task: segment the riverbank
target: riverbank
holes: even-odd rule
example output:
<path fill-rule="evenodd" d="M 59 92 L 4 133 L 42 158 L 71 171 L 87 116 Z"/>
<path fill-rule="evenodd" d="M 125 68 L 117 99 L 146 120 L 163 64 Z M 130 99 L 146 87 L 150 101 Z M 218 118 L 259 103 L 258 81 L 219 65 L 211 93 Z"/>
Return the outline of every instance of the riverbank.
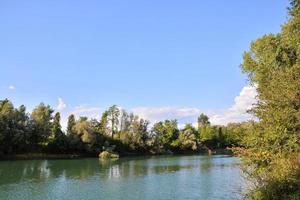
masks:
<path fill-rule="evenodd" d="M 70 159 L 91 158 L 98 158 L 98 154 L 84 154 L 80 153 L 68 154 L 61 154 L 41 153 L 25 153 L 23 154 L 2 155 L 0 158 L 0 161 L 5 160 L 49 160 Z M 174 155 L 201 155 L 205 154 L 210 155 L 233 155 L 233 154 L 232 150 L 228 149 L 216 149 L 214 150 L 209 151 L 191 152 L 187 152 L 167 153 L 154 154 L 152 153 L 137 153 L 127 152 L 121 153 L 119 154 L 121 158 L 128 157 L 134 157 L 153 156 Z"/>
<path fill-rule="evenodd" d="M 5 155 L 0 157 L 0 161 L 3 160 L 46 160 L 44 159 L 50 160 L 69 159 L 75 159 L 92 157 L 96 157 L 95 155 L 89 154 L 58 154 L 40 153 L 24 153 L 26 154 L 21 154 Z"/>

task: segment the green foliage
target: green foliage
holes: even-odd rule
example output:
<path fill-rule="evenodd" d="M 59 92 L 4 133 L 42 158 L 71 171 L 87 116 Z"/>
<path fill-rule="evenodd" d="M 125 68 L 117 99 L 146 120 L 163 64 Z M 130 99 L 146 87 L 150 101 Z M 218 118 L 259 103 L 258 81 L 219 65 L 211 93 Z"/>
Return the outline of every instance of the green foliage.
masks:
<path fill-rule="evenodd" d="M 245 161 L 248 166 L 247 171 L 253 179 L 257 181 L 257 189 L 252 194 L 252 199 L 293 199 L 292 197 L 299 194 L 300 185 L 299 182 L 299 163 L 291 161 L 294 160 L 299 160 L 300 144 L 300 57 L 300 18 L 299 1 L 295 0 L 291 2 L 290 17 L 287 23 L 282 27 L 282 31 L 276 35 L 272 34 L 266 35 L 258 39 L 252 43 L 249 51 L 244 54 L 244 61 L 242 65 L 243 71 L 248 74 L 251 82 L 257 86 L 258 96 L 258 102 L 256 106 L 252 111 L 260 121 L 252 128 L 253 132 L 246 137 L 243 142 L 247 148 L 247 152 L 241 152 L 244 157 Z M 292 167 L 283 165 L 282 160 L 291 164 Z M 285 176 L 278 176 L 283 173 Z"/>
<path fill-rule="evenodd" d="M 57 112 L 54 117 L 52 124 L 52 131 L 51 129 L 52 135 L 50 136 L 54 139 L 61 137 L 63 133 L 61 129 L 60 120 L 61 119 L 60 114 L 61 113 Z"/>
<path fill-rule="evenodd" d="M 11 153 L 14 149 L 18 150 L 22 150 L 26 145 L 28 138 L 28 129 L 27 131 L 28 118 L 27 114 L 25 112 L 25 107 L 21 105 L 19 109 L 15 109 L 13 105 L 9 100 L 5 99 L 6 100 L 0 101 L 0 152 L 5 153 Z"/>
<path fill-rule="evenodd" d="M 114 135 L 118 132 L 119 118 L 120 112 L 119 108 L 115 105 L 114 105 L 108 109 L 107 113 L 108 121 L 109 121 L 111 126 L 110 125 L 111 129 L 111 137 L 114 138 Z"/>
<path fill-rule="evenodd" d="M 176 144 L 174 143 L 173 142 L 177 140 L 179 135 L 179 131 L 176 120 L 166 120 L 163 122 L 159 122 L 155 124 L 154 125 L 152 129 L 152 133 L 154 137 L 155 143 L 158 149 L 165 150 L 172 150 L 175 146 L 176 148 Z"/>
<path fill-rule="evenodd" d="M 119 110 L 118 106 L 113 106 L 103 113 L 100 120 L 81 117 L 76 120 L 74 115 L 69 115 L 68 120 L 66 134 L 62 129 L 60 122 L 61 118 L 58 112 L 53 115 L 53 109 L 49 106 L 47 106 L 42 103 L 35 108 L 31 114 L 27 114 L 23 105 L 19 109 L 15 109 L 12 103 L 6 100 L 0 101 L 0 150 L 1 154 L 8 154 L 22 152 L 76 153 L 87 153 L 97 155 L 102 151 L 112 149 L 120 154 L 133 153 L 150 153 L 157 154 L 169 152 L 181 153 L 188 152 L 200 152 L 205 144 L 210 148 L 220 148 L 225 147 L 225 141 L 232 141 L 227 138 L 228 130 L 225 135 L 224 127 L 210 126 L 209 119 L 204 113 L 199 118 L 202 125 L 201 133 L 202 137 L 200 142 L 199 131 L 188 123 L 181 131 L 178 127 L 176 120 L 167 120 L 154 124 L 151 130 L 149 130 L 149 122 L 132 113 L 128 113 L 124 110 Z M 207 133 L 202 130 L 208 130 Z"/>
<path fill-rule="evenodd" d="M 99 126 L 99 132 L 103 135 L 108 135 L 108 111 L 105 111 L 102 115 Z"/>
<path fill-rule="evenodd" d="M 212 126 L 209 121 L 209 117 L 203 114 L 201 114 L 198 119 L 198 137 L 200 141 L 206 148 L 211 149 L 218 149 L 235 146 L 239 146 L 241 140 L 242 134 L 245 130 L 240 130 L 241 134 L 238 135 L 234 133 L 234 129 L 231 129 L 232 125 L 229 124 L 228 127 L 222 126 Z M 240 126 L 242 124 L 236 123 L 236 126 Z"/>
<path fill-rule="evenodd" d="M 256 124 L 256 122 L 254 121 L 247 121 L 249 122 L 235 123 L 229 123 L 225 128 L 224 135 L 225 139 L 224 140 L 225 146 L 231 147 L 240 146 L 246 146 L 247 144 L 246 139 L 244 138 L 248 138 L 252 136 L 252 132 L 254 131 L 254 127 Z"/>
<path fill-rule="evenodd" d="M 42 103 L 41 103 L 34 109 L 31 115 L 32 127 L 32 132 L 30 140 L 34 145 L 43 144 L 47 144 L 48 141 L 47 141 L 51 134 L 51 130 L 52 126 L 51 122 L 53 118 L 52 113 L 54 112 L 49 105 L 47 106 Z"/>
<path fill-rule="evenodd" d="M 74 131 L 76 135 L 80 138 L 80 140 L 82 143 L 84 150 L 88 152 L 92 152 L 93 151 L 93 147 L 96 143 L 96 136 L 92 129 L 91 122 L 89 121 L 85 118 L 80 118 L 76 123 L 74 127 Z"/>
<path fill-rule="evenodd" d="M 198 127 L 201 127 L 210 125 L 209 117 L 203 113 L 198 117 Z"/>
<path fill-rule="evenodd" d="M 177 141 L 178 141 L 176 146 L 178 146 L 179 147 L 181 151 L 197 151 L 199 148 L 199 142 L 197 138 L 198 133 L 196 129 L 190 124 L 188 124 L 182 129 L 184 130 L 181 130 Z"/>
<path fill-rule="evenodd" d="M 73 129 L 75 125 L 75 117 L 72 113 L 68 118 L 67 127 L 67 135 L 73 135 L 74 133 Z"/>

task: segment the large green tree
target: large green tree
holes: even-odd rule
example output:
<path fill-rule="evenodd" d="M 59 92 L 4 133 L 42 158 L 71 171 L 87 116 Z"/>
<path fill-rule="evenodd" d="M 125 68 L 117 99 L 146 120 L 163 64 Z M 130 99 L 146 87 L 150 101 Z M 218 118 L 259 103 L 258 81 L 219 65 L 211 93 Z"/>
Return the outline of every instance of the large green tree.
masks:
<path fill-rule="evenodd" d="M 300 0 L 295 0 L 291 2 L 290 14 L 287 23 L 283 25 L 280 33 L 276 34 L 268 34 L 258 39 L 252 43 L 249 51 L 244 54 L 244 60 L 242 66 L 243 71 L 248 74 L 252 84 L 257 87 L 258 95 L 258 102 L 252 111 L 260 121 L 245 142 L 248 148 L 244 158 L 250 166 L 248 171 L 258 182 L 258 191 L 253 193 L 253 198 L 268 199 L 295 199 L 300 198 L 300 92 Z"/>
<path fill-rule="evenodd" d="M 36 145 L 41 144 L 47 144 L 49 138 L 51 134 L 52 122 L 53 117 L 52 115 L 54 111 L 48 104 L 47 107 L 44 103 L 40 103 L 32 112 L 31 116 L 32 124 L 33 128 L 31 136 L 31 142 Z"/>
<path fill-rule="evenodd" d="M 74 134 L 74 130 L 73 129 L 76 123 L 75 117 L 72 113 L 68 118 L 67 125 L 67 135 L 69 135 L 69 136 Z"/>
<path fill-rule="evenodd" d="M 60 113 L 58 112 L 56 113 L 55 114 L 53 119 L 52 128 L 52 133 L 51 137 L 53 138 L 57 138 L 61 137 L 63 133 L 61 129 L 60 119 L 61 121 Z"/>
<path fill-rule="evenodd" d="M 108 134 L 108 113 L 109 115 L 108 111 L 105 111 L 102 115 L 99 126 L 99 130 L 101 134 L 107 136 Z"/>
<path fill-rule="evenodd" d="M 198 135 L 202 142 L 205 143 L 208 141 L 211 143 L 211 142 L 214 138 L 214 131 L 210 124 L 209 117 L 203 113 L 198 117 Z"/>
<path fill-rule="evenodd" d="M 203 113 L 198 117 L 198 127 L 202 127 L 205 126 L 210 125 L 209 117 Z"/>
<path fill-rule="evenodd" d="M 29 130 L 28 129 L 28 115 L 27 117 L 25 106 L 20 106 L 19 109 L 15 109 L 13 105 L 9 100 L 5 99 L 6 100 L 0 101 L 0 153 L 11 153 L 15 151 L 21 150 L 27 147 L 28 147 L 29 138 L 28 137 Z"/>
<path fill-rule="evenodd" d="M 197 151 L 199 147 L 199 142 L 197 138 L 198 133 L 196 129 L 190 124 L 186 124 L 185 126 L 180 132 L 178 140 L 179 144 L 178 144 L 181 150 L 186 151 Z"/>
<path fill-rule="evenodd" d="M 164 121 L 155 123 L 151 131 L 155 138 L 156 142 L 155 142 L 159 149 L 163 148 L 165 150 L 172 150 L 174 146 L 177 146 L 177 144 L 175 143 L 178 138 L 179 134 L 179 131 L 178 127 L 177 120 L 166 120 Z"/>
<path fill-rule="evenodd" d="M 49 139 L 48 148 L 50 151 L 55 152 L 63 152 L 67 151 L 69 147 L 67 137 L 62 130 L 62 128 L 60 122 L 61 119 L 60 114 L 58 111 L 57 113 L 55 113 L 52 124 L 51 135 Z"/>
<path fill-rule="evenodd" d="M 82 144 L 85 151 L 89 152 L 93 152 L 94 150 L 94 146 L 97 142 L 97 138 L 96 135 L 93 130 L 91 123 L 87 118 L 83 117 L 81 117 L 76 123 L 74 127 L 74 131 L 77 137 L 79 137 L 80 141 L 77 145 L 81 145 Z"/>
<path fill-rule="evenodd" d="M 119 132 L 118 131 L 119 120 L 120 112 L 119 108 L 115 105 L 114 105 L 108 109 L 107 113 L 108 119 L 110 123 L 111 131 L 111 137 L 114 138 L 114 135 Z"/>

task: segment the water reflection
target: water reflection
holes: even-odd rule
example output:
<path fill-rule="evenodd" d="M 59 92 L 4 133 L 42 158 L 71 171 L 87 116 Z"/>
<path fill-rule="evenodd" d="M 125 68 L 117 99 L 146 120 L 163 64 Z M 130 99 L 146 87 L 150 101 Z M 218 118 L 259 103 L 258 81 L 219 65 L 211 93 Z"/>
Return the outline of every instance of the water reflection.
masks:
<path fill-rule="evenodd" d="M 191 164 L 181 165 L 169 163 L 161 164 L 155 160 L 150 159 L 150 160 L 131 161 L 129 160 L 107 161 L 100 160 L 99 162 L 100 170 L 104 173 L 101 173 L 101 177 L 105 179 L 118 178 L 122 177 L 123 178 L 134 176 L 133 177 L 143 176 L 151 174 L 173 173 L 177 171 L 186 169 L 186 170 L 194 168 L 198 166 Z"/>
<path fill-rule="evenodd" d="M 94 176 L 99 170 L 99 166 L 96 162 L 92 162 L 88 160 L 60 160 L 54 161 L 42 160 L 40 161 L 8 161 L 0 162 L 0 185 L 21 182 L 24 180 L 29 181 L 27 180 L 34 181 L 43 182 L 49 179 L 63 177 L 74 179 L 85 179 L 90 176 Z"/>
<path fill-rule="evenodd" d="M 164 156 L 166 157 L 130 158 L 115 160 L 84 159 L 78 160 L 52 160 L 30 161 L 8 161 L 0 162 L 0 199 L 12 199 L 37 200 L 41 199 L 50 200 L 65 199 L 63 200 L 86 199 L 101 199 L 105 200 L 116 199 L 148 200 L 157 199 L 224 199 L 228 200 L 235 199 L 240 199 L 241 195 L 242 181 L 239 174 L 238 159 L 218 156 Z"/>
<path fill-rule="evenodd" d="M 93 176 L 100 177 L 101 180 L 117 179 L 121 178 L 145 176 L 153 174 L 175 173 L 182 170 L 199 170 L 199 173 L 205 173 L 209 175 L 210 172 L 213 168 L 232 167 L 235 163 L 230 162 L 222 157 L 212 157 L 204 156 L 200 157 L 190 156 L 179 158 L 175 156 L 173 157 L 162 157 L 140 158 L 130 158 L 115 160 L 81 159 L 83 160 L 52 160 L 30 161 L 6 161 L 0 162 L 0 185 L 4 185 L 16 183 L 24 181 L 44 182 L 50 179 L 54 179 L 58 178 L 69 179 L 84 180 Z"/>

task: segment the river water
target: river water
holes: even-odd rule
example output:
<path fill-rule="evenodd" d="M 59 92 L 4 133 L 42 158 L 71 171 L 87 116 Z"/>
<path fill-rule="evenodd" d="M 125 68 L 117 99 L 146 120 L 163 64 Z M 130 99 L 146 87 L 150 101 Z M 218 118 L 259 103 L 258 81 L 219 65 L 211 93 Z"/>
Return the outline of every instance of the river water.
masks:
<path fill-rule="evenodd" d="M 113 161 L 104 161 L 97 159 L 57 160 L 9 161 L 0 161 L 0 200 L 7 200 L 93 200 L 97 199 L 104 200 L 197 200 L 229 200 L 242 199 L 242 195 L 245 187 L 245 181 L 242 176 L 240 168 L 240 162 L 238 158 L 226 156 L 199 156 L 168 156 L 146 157 L 124 158 Z"/>

